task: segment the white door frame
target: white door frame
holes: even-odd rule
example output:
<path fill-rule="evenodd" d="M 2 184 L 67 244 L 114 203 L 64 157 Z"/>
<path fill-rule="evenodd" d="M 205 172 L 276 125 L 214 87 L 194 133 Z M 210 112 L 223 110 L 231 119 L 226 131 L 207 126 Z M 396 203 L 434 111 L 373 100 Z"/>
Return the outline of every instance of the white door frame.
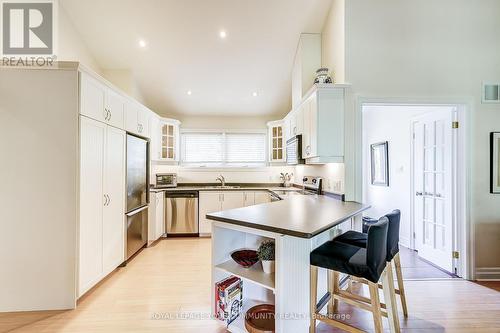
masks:
<path fill-rule="evenodd" d="M 461 207 L 456 216 L 457 227 L 454 236 L 454 247 L 460 252 L 460 258 L 456 261 L 456 274 L 468 280 L 474 279 L 474 233 L 470 216 L 471 206 L 471 179 L 472 175 L 471 146 L 472 139 L 471 118 L 473 107 L 473 98 L 464 99 L 450 98 L 421 99 L 415 98 L 375 98 L 356 96 L 355 101 L 353 116 L 346 119 L 346 127 L 353 131 L 346 131 L 349 140 L 353 142 L 354 152 L 350 153 L 346 149 L 346 198 L 354 200 L 361 201 L 363 192 L 362 137 L 362 111 L 364 106 L 369 105 L 448 106 L 457 106 L 459 126 L 457 133 L 457 172 L 455 176 L 457 180 L 457 187 L 456 207 Z M 413 199 L 412 202 L 412 210 L 411 235 L 413 235 Z M 348 166 L 353 166 L 353 173 L 349 172 Z"/>

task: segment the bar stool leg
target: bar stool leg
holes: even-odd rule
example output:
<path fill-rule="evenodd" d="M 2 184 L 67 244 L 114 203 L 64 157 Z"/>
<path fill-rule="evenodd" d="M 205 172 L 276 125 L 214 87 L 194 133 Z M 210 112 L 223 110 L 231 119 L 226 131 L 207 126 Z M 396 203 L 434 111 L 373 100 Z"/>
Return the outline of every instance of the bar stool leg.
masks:
<path fill-rule="evenodd" d="M 318 268 L 318 267 L 310 265 L 310 322 L 309 333 L 315 333 L 316 323 L 316 313 L 317 291 Z"/>
<path fill-rule="evenodd" d="M 400 332 L 399 318 L 397 309 L 397 305 L 395 295 L 394 285 L 394 281 L 391 262 L 387 262 L 385 270 L 382 275 L 382 281 L 384 297 L 385 302 L 388 316 L 388 320 L 391 332 Z"/>
<path fill-rule="evenodd" d="M 383 332 L 382 317 L 379 297 L 378 290 L 378 284 L 376 283 L 370 282 L 368 283 L 370 294 L 371 304 L 374 322 L 375 330 L 376 333 L 380 333 Z"/>
<path fill-rule="evenodd" d="M 401 267 L 400 256 L 399 251 L 394 257 L 393 262 L 394 260 L 396 274 L 397 278 L 398 288 L 402 306 L 404 317 L 406 318 L 408 317 L 408 313 L 406 299 L 403 281 L 402 271 Z"/>

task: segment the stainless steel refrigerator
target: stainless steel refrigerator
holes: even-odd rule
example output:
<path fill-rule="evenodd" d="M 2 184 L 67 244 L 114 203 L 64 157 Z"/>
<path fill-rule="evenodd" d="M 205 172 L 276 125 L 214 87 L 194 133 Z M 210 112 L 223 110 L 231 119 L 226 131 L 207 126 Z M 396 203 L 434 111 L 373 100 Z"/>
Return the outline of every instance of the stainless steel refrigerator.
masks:
<path fill-rule="evenodd" d="M 127 134 L 127 177 L 126 181 L 127 195 L 126 221 L 127 225 L 125 256 L 127 260 L 139 250 L 147 243 L 148 221 L 149 185 L 149 142 L 142 138 L 133 135 Z"/>

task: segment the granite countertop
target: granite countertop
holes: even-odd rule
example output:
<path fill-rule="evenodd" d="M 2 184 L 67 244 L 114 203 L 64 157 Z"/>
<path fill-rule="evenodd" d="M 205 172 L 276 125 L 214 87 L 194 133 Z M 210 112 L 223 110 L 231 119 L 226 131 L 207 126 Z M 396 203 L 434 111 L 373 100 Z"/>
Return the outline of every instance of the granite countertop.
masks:
<path fill-rule="evenodd" d="M 325 196 L 317 195 L 299 195 L 293 196 L 286 200 L 212 213 L 205 215 L 208 219 L 288 235 L 303 238 L 311 238 L 325 231 L 370 208 L 370 206 L 356 202 L 346 202 Z"/>

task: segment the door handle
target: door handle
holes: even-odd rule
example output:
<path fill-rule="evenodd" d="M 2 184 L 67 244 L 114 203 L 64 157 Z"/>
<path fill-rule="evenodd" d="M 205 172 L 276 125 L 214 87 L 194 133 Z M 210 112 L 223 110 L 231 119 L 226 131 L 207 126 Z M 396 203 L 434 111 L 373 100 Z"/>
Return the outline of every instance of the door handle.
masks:
<path fill-rule="evenodd" d="M 423 196 L 423 192 L 416 192 L 416 196 Z"/>

